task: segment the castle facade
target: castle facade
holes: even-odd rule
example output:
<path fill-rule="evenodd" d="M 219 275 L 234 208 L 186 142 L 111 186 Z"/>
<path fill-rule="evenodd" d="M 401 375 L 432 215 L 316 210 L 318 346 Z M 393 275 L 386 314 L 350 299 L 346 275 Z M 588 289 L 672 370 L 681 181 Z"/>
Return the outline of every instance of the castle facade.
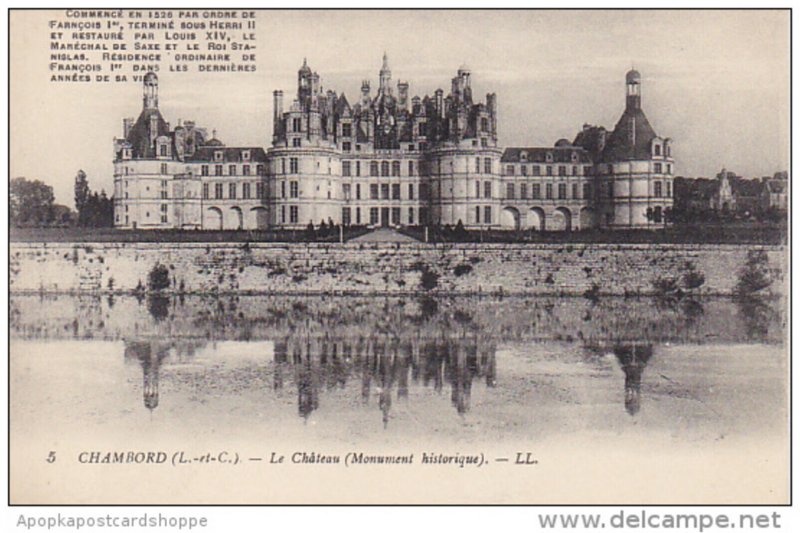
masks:
<path fill-rule="evenodd" d="M 144 78 L 143 110 L 137 120 L 124 119 L 124 137 L 115 141 L 115 225 L 120 228 L 187 229 L 298 229 L 321 223 L 370 226 L 463 225 L 468 228 L 559 230 L 653 227 L 663 224 L 665 211 L 672 206 L 673 162 L 670 139 L 658 137 L 641 109 L 641 77 L 634 69 L 626 74 L 626 108 L 614 129 L 585 125 L 572 142 L 562 138 L 551 147 L 498 147 L 497 96 L 490 92 L 482 102 L 473 97 L 470 68 L 460 66 L 446 96 L 440 88 L 431 96 L 410 96 L 408 81 L 393 82 L 388 60 L 385 54 L 376 92 L 366 79 L 352 104 L 345 95 L 322 89 L 319 75 L 304 62 L 298 73 L 297 92 L 286 106 L 280 89 L 273 92 L 273 131 L 271 147 L 229 147 L 192 122 L 179 123 L 173 130 L 158 110 L 158 79 L 152 72 Z"/>

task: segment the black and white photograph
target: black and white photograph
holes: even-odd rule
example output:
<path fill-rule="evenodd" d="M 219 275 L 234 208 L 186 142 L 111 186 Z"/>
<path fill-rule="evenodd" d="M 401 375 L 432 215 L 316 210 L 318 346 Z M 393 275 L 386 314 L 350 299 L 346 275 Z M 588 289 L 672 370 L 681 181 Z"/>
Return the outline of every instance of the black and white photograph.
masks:
<path fill-rule="evenodd" d="M 9 505 L 790 505 L 790 348 L 791 10 L 633 10 L 322 10 L 73 8 L 9 10 L 8 343 Z"/>

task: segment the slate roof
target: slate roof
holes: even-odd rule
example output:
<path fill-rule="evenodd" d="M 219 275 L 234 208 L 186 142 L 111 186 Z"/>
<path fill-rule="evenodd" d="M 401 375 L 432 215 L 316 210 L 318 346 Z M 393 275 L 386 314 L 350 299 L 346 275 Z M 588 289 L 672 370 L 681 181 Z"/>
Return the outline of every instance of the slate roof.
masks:
<path fill-rule="evenodd" d="M 619 120 L 613 131 L 608 137 L 603 153 L 603 161 L 612 162 L 630 160 L 646 160 L 651 158 L 651 142 L 657 135 L 641 109 L 628 107 Z"/>
<path fill-rule="evenodd" d="M 224 147 L 224 148 L 209 146 L 204 146 L 197 149 L 192 156 L 188 160 L 195 162 L 228 163 L 246 163 L 250 162 L 261 163 L 266 162 L 266 154 L 263 148 L 257 147 Z M 223 150 L 223 159 L 219 161 L 214 160 L 214 153 L 220 150 Z M 242 151 L 250 150 L 250 160 L 245 162 L 242 158 Z"/>
<path fill-rule="evenodd" d="M 132 146 L 132 159 L 152 159 L 156 157 L 156 153 L 155 144 L 151 142 L 150 131 L 151 116 L 157 116 L 158 120 L 157 133 L 156 137 L 163 136 L 169 136 L 170 132 L 167 124 L 157 109 L 144 109 L 129 132 L 125 140 Z"/>
<path fill-rule="evenodd" d="M 546 153 L 551 153 L 553 157 L 551 163 L 592 163 L 589 153 L 581 147 L 570 146 L 566 147 L 516 147 L 506 148 L 501 158 L 501 162 L 506 163 L 548 163 Z M 520 156 L 522 152 L 527 152 L 527 160 L 523 161 Z M 572 160 L 572 153 L 578 153 L 578 158 L 576 162 Z"/>

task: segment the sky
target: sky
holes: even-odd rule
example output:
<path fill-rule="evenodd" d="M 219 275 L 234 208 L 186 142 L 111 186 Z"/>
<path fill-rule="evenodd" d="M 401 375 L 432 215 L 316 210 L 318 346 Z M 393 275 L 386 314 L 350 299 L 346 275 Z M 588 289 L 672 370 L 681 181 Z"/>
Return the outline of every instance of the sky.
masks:
<path fill-rule="evenodd" d="M 323 88 L 345 93 L 352 104 L 357 100 L 362 79 L 369 79 L 375 92 L 384 51 L 388 54 L 393 80 L 409 81 L 411 95 L 432 94 L 438 87 L 448 92 L 458 66 L 466 63 L 472 71 L 473 97 L 484 100 L 487 92 L 497 93 L 499 110 L 498 136 L 500 146 L 552 146 L 560 137 L 572 140 L 586 122 L 612 129 L 625 107 L 624 74 L 633 66 L 642 74 L 642 107 L 659 136 L 672 138 L 677 175 L 713 177 L 723 167 L 746 177 L 759 177 L 788 169 L 790 118 L 789 11 L 554 10 L 548 11 L 483 11 L 258 11 L 256 73 L 159 73 L 159 108 L 167 121 L 194 120 L 230 146 L 270 146 L 272 126 L 272 90 L 283 89 L 286 107 L 296 91 L 296 75 L 304 57 L 321 78 Z M 40 179 L 53 186 L 57 202 L 72 206 L 74 175 L 83 168 L 93 190 L 113 188 L 113 138 L 122 136 L 122 118 L 138 116 L 142 106 L 140 83 L 66 84 L 49 82 L 50 19 L 66 20 L 63 11 L 11 11 L 10 176 Z"/>

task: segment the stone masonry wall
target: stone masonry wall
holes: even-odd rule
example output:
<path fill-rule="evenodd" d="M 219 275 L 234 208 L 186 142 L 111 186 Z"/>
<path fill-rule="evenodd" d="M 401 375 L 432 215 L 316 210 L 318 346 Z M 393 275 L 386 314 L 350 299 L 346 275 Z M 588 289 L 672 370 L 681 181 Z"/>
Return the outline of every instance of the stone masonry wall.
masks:
<path fill-rule="evenodd" d="M 659 280 L 683 280 L 688 272 L 701 273 L 705 280 L 696 293 L 731 295 L 751 254 L 765 256 L 767 273 L 774 281 L 768 292 L 786 294 L 787 253 L 783 246 L 681 245 L 544 245 L 471 244 L 437 245 L 381 243 L 347 244 L 264 244 L 128 243 L 123 244 L 15 243 L 10 244 L 10 288 L 12 292 L 128 292 L 148 285 L 148 273 L 159 263 L 169 269 L 170 289 L 187 293 L 346 294 L 400 294 L 418 292 L 476 294 L 580 295 L 589 292 L 612 295 L 652 294 Z"/>

